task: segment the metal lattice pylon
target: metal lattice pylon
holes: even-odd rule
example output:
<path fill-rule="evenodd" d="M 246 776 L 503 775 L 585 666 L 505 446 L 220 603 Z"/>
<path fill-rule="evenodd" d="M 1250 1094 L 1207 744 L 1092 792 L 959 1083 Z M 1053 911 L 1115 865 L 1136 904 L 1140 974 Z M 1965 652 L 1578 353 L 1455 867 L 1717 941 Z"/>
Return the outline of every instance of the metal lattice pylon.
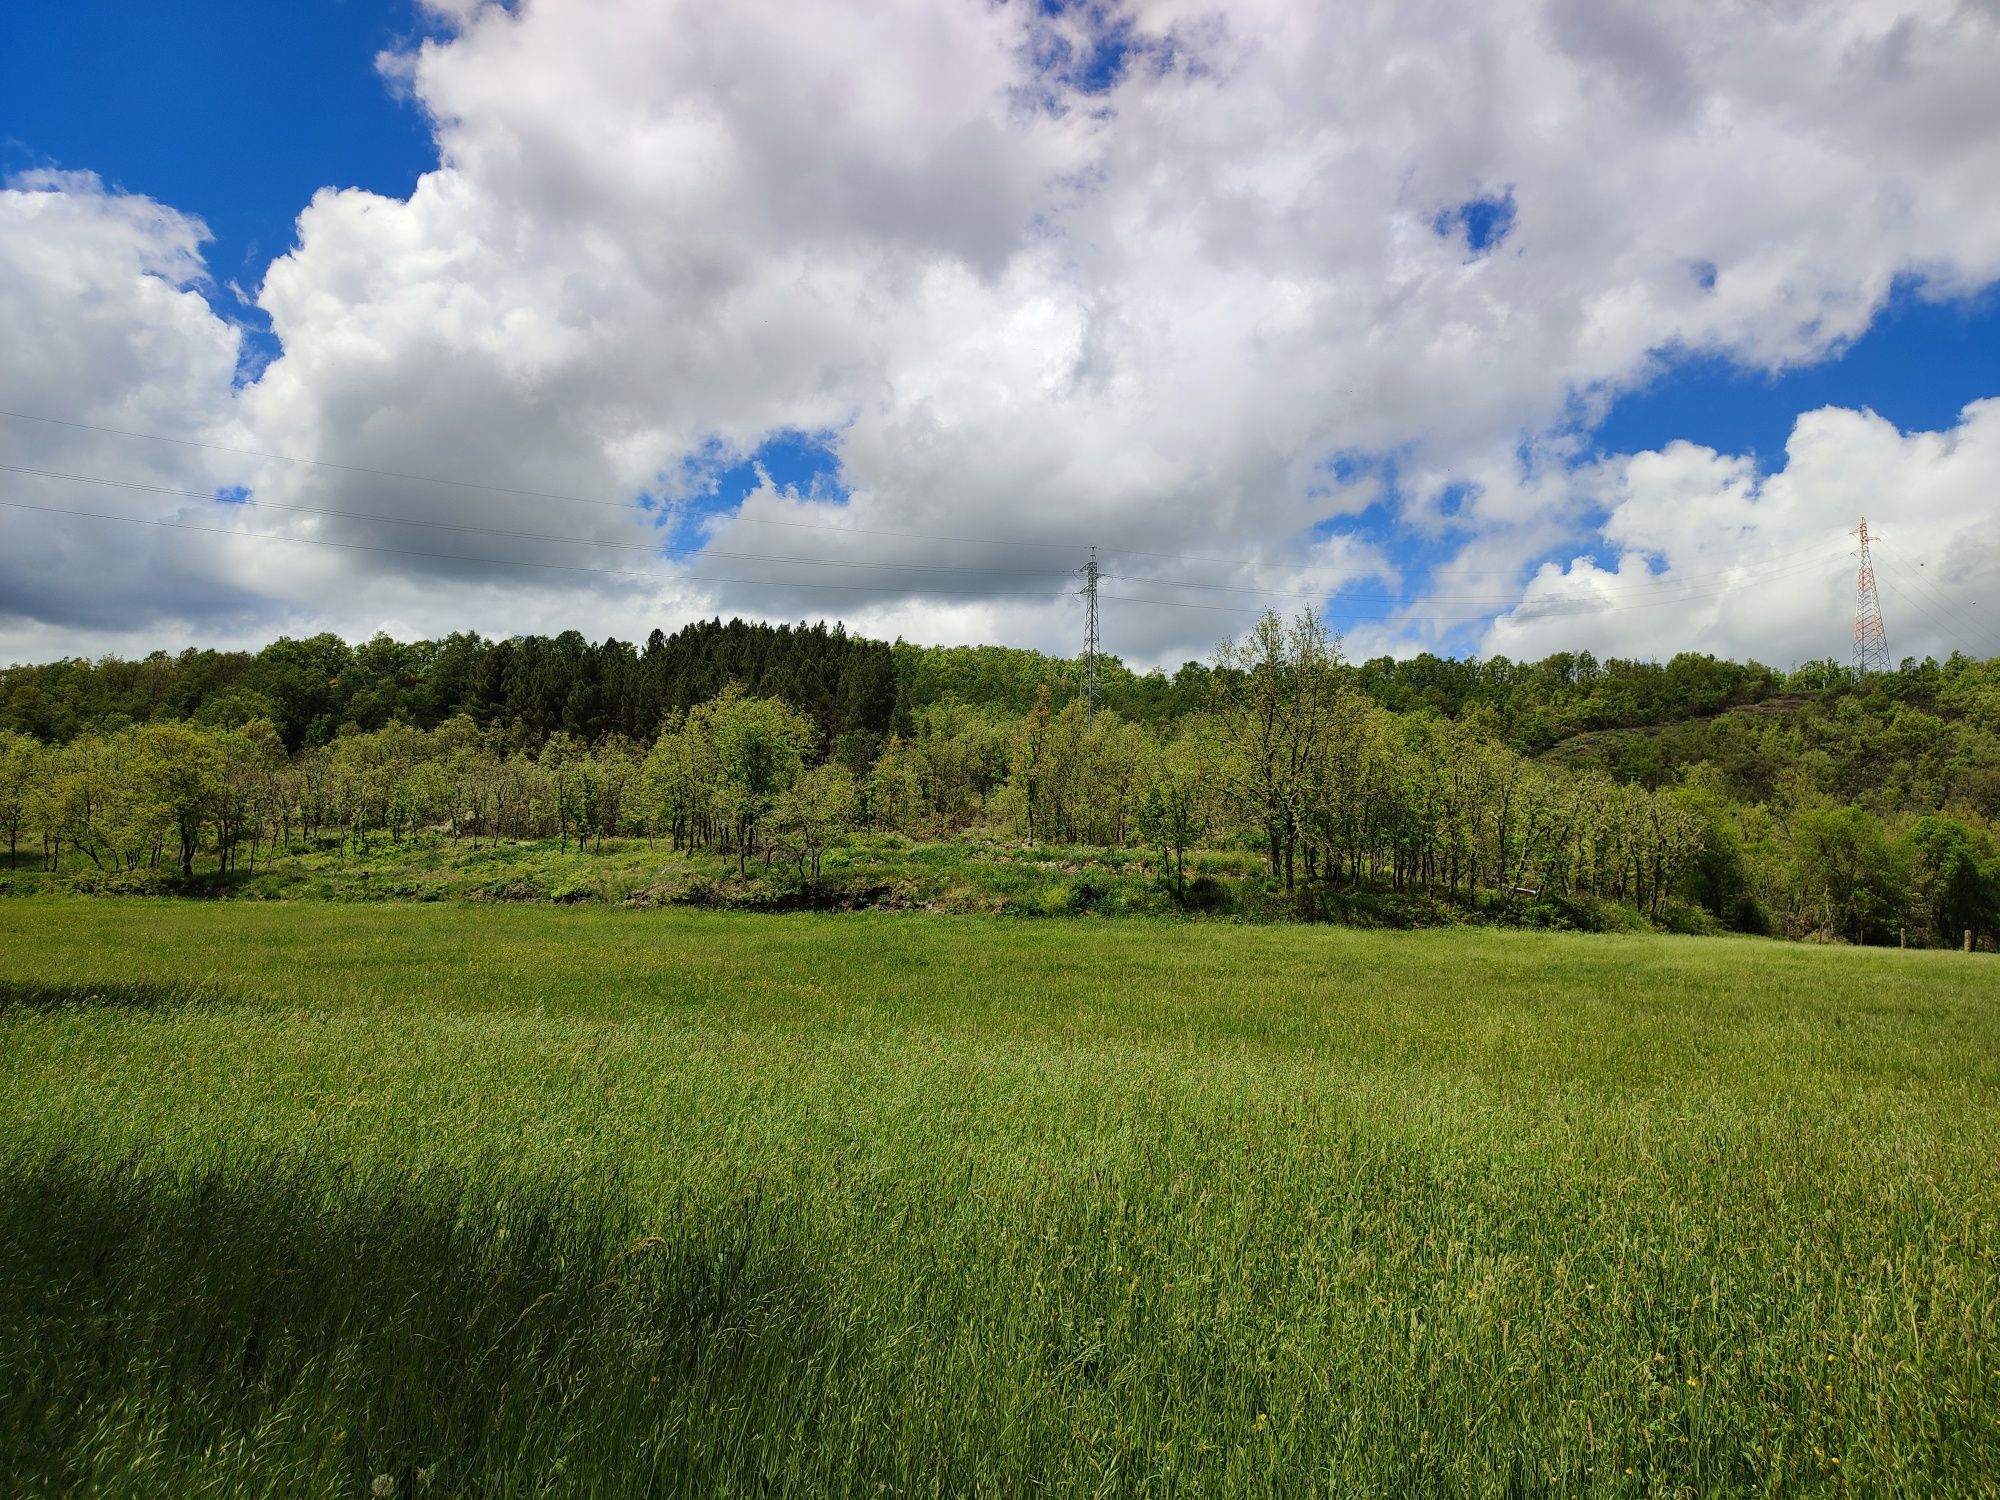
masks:
<path fill-rule="evenodd" d="M 1856 611 L 1854 627 L 1854 667 L 1857 674 L 1889 671 L 1891 663 L 1872 561 L 1868 524 L 1863 517 L 1855 531 L 1859 541 L 1859 562 Z"/>
<path fill-rule="evenodd" d="M 1099 573 L 1096 547 L 1092 546 L 1087 564 L 1082 571 L 1085 581 L 1083 589 L 1086 610 L 1085 646 L 1082 664 L 1082 686 L 1088 713 L 1094 716 L 1098 690 L 1099 615 L 1098 598 Z"/>

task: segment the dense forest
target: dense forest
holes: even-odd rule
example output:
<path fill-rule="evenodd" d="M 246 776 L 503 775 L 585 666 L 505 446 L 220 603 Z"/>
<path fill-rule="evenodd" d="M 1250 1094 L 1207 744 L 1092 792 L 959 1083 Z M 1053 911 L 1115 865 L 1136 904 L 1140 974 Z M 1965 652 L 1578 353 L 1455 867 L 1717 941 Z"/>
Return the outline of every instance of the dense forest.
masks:
<path fill-rule="evenodd" d="M 810 715 L 830 744 L 842 734 L 910 734 L 917 710 L 945 701 L 1025 715 L 1045 691 L 1058 708 L 1077 692 L 1077 663 L 1026 650 L 994 646 L 923 647 L 849 637 L 839 625 L 784 626 L 712 619 L 667 635 L 655 629 L 641 648 L 613 638 L 595 646 L 576 633 L 491 641 L 469 634 L 405 643 L 381 636 L 355 647 L 329 635 L 278 641 L 255 653 L 204 650 L 0 668 L 0 726 L 51 743 L 167 718 L 221 728 L 268 720 L 289 752 L 325 744 L 343 733 L 401 724 L 430 730 L 459 715 L 533 749 L 558 730 L 593 742 L 611 734 L 648 739 L 669 711 L 686 711 L 734 683 L 753 696 L 774 696 Z M 1378 658 L 1351 669 L 1354 686 L 1391 711 L 1429 710 L 1453 719 L 1483 709 L 1516 747 L 1532 755 L 1579 731 L 1675 724 L 1794 691 L 1829 691 L 1851 687 L 1845 668 L 1818 662 L 1788 677 L 1765 667 L 1685 653 L 1666 663 L 1594 659 L 1585 653 L 1517 664 L 1506 659 Z M 1123 718 L 1152 726 L 1206 709 L 1213 692 L 1211 665 L 1190 661 L 1173 674 L 1132 672 L 1115 658 L 1099 658 L 1100 704 Z"/>
<path fill-rule="evenodd" d="M 1270 616 L 1207 662 L 1144 674 L 1103 662 L 1098 704 L 1080 701 L 1075 663 L 1002 647 L 923 647 L 851 637 L 838 627 L 706 621 L 634 646 L 562 637 L 278 641 L 256 653 L 201 651 L 0 669 L 0 825 L 11 855 L 49 868 L 237 867 L 301 845 L 364 848 L 376 839 L 556 839 L 565 850 L 629 836 L 796 866 L 799 880 L 815 880 L 824 852 L 857 828 L 927 839 L 992 838 L 1157 850 L 1160 881 L 1188 907 L 1214 901 L 1188 873 L 1191 849 L 1255 848 L 1290 908 L 1312 916 L 1341 890 L 1417 891 L 1458 903 L 1612 901 L 1672 925 L 1941 944 L 2000 931 L 2000 661 L 1922 661 L 1865 677 L 1826 661 L 1790 673 L 1687 654 L 1662 664 L 1563 654 L 1534 663 L 1418 657 L 1350 663 L 1310 612 L 1289 623 Z"/>

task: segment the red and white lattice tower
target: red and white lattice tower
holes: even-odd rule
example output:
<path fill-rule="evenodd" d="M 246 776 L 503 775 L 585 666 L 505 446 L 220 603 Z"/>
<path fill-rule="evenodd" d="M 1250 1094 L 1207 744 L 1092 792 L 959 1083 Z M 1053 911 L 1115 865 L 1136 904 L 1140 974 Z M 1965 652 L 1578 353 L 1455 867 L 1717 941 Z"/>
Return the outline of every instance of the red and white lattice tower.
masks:
<path fill-rule="evenodd" d="M 1891 665 L 1871 554 L 1868 524 L 1864 517 L 1854 533 L 1859 537 L 1859 566 L 1857 582 L 1857 601 L 1854 628 L 1854 667 L 1857 674 L 1887 671 Z"/>

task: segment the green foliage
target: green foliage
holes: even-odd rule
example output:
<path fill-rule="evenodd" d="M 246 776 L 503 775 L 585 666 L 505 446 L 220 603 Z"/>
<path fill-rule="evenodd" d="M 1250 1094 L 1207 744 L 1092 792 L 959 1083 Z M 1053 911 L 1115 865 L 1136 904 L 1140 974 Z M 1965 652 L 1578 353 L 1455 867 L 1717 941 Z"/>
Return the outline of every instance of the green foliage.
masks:
<path fill-rule="evenodd" d="M 1161 864 L 1169 870 L 1176 898 L 1186 902 L 1189 894 L 1186 869 L 1188 851 L 1205 836 L 1219 809 L 1216 791 L 1218 750 L 1207 727 L 1196 720 L 1169 742 L 1152 748 L 1141 764 L 1137 827 L 1140 835 L 1160 851 Z"/>
<path fill-rule="evenodd" d="M 1907 837 L 1913 856 L 1916 898 L 1933 931 L 1949 943 L 1954 934 L 1970 932 L 1976 937 L 2000 929 L 2000 852 L 1990 834 L 1949 818 L 1933 816 L 1918 820 Z"/>
<path fill-rule="evenodd" d="M 223 754 L 218 740 L 175 723 L 158 723 L 138 730 L 130 767 L 143 796 L 177 835 L 180 869 L 184 876 L 191 873 L 202 827 L 211 816 L 223 788 Z"/>
<path fill-rule="evenodd" d="M 641 797 L 636 805 L 669 825 L 676 847 L 716 846 L 736 851 L 740 872 L 772 812 L 797 783 L 817 742 L 813 721 L 776 699 L 748 697 L 734 684 L 717 697 L 699 706 L 683 720 L 670 720 L 640 772 Z"/>
<path fill-rule="evenodd" d="M 801 880 L 819 881 L 824 854 L 838 843 L 854 825 L 859 811 L 859 793 L 853 776 L 843 765 L 825 764 L 802 772 L 774 802 L 770 819 L 773 843 L 796 861 Z"/>
<path fill-rule="evenodd" d="M 193 650 L 131 662 L 113 658 L 0 668 L 0 725 L 51 743 L 163 718 L 229 728 L 268 718 L 288 750 L 330 744 L 344 732 L 374 732 L 399 722 L 430 730 L 461 714 L 477 727 L 502 730 L 517 747 L 534 749 L 560 731 L 593 743 L 612 735 L 650 740 L 670 712 L 685 712 L 736 682 L 750 695 L 774 697 L 812 718 L 823 736 L 887 733 L 896 702 L 889 646 L 849 636 L 841 626 L 779 626 L 716 620 L 696 623 L 668 636 L 654 630 L 643 649 L 611 639 L 595 647 L 574 632 L 491 642 L 470 634 L 406 643 L 381 635 L 355 648 L 330 635 L 278 641 L 256 653 Z"/>
<path fill-rule="evenodd" d="M 1800 893 L 1808 909 L 1820 914 L 1825 930 L 1859 942 L 1884 936 L 1902 907 L 1908 884 L 1907 868 L 1874 819 L 1856 807 L 1813 808 L 1799 815 L 1793 828 Z"/>
<path fill-rule="evenodd" d="M 1729 930 L 1754 933 L 1768 932 L 1769 920 L 1758 898 L 1756 873 L 1742 832 L 1739 811 L 1719 788 L 1719 777 L 1705 764 L 1692 768 L 1684 784 L 1673 792 L 1674 799 L 1696 823 L 1696 842 L 1679 886 L 1686 900 L 1675 905 L 1691 905 L 1708 916 L 1706 924 L 1689 913 L 1676 918 L 1682 930 L 1701 931 L 1718 924 Z"/>
<path fill-rule="evenodd" d="M 1209 666 L 1139 677 L 1113 665 L 1096 712 L 1076 697 L 1070 663 L 1002 648 L 889 648 L 831 631 L 706 624 L 632 648 L 569 636 L 501 642 L 281 641 L 251 659 L 204 654 L 8 670 L 0 720 L 49 726 L 47 743 L 0 728 L 0 817 L 15 872 L 26 861 L 106 889 L 170 863 L 187 889 L 207 863 L 219 877 L 333 843 L 352 858 L 441 833 L 455 841 L 551 839 L 598 854 L 619 837 L 665 838 L 675 850 L 732 855 L 742 897 L 752 858 L 785 861 L 816 887 L 853 829 L 990 848 L 1005 840 L 1150 851 L 1161 895 L 1188 902 L 1190 862 L 1219 849 L 1259 855 L 1285 900 L 1242 890 L 1189 903 L 1264 917 L 1497 912 L 1569 926 L 1606 901 L 1667 926 L 1936 944 L 2000 939 L 1989 876 L 2000 797 L 2000 664 L 1957 657 L 1857 679 L 1817 663 L 1789 677 L 1686 653 L 1662 665 L 1563 655 L 1533 664 L 1415 659 L 1352 665 L 1309 611 L 1288 622 L 1269 615 Z M 1011 878 L 991 871 L 968 882 L 984 893 Z M 837 873 L 814 899 L 845 900 Z M 1025 908 L 1066 905 L 1037 891 Z"/>
<path fill-rule="evenodd" d="M 29 824 L 44 776 L 43 768 L 46 752 L 38 742 L 19 732 L 0 730 L 0 830 L 6 834 L 10 869 L 17 862 L 20 839 Z"/>

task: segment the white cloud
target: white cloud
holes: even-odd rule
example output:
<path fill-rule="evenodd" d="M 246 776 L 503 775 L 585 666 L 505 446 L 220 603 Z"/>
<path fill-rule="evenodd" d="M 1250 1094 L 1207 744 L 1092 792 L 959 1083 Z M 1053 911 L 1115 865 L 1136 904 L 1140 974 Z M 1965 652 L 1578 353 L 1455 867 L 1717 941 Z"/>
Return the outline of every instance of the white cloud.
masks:
<path fill-rule="evenodd" d="M 133 581 L 118 613 L 54 615 L 38 600 L 0 625 L 0 653 L 161 632 L 251 639 L 323 627 L 639 634 L 711 610 L 847 616 L 859 629 L 1070 646 L 1072 605 L 1007 596 L 1064 581 L 1018 576 L 1052 557 L 1072 567 L 1091 540 L 1115 550 L 1266 559 L 1263 567 L 1113 555 L 1108 570 L 1291 591 L 1340 578 L 1398 578 L 1381 549 L 1352 542 L 1315 554 L 1319 524 L 1361 509 L 1373 480 L 1342 485 L 1323 466 L 1335 452 L 1394 456 L 1402 489 L 1399 528 L 1437 561 L 1432 590 L 1445 597 L 1510 598 L 1540 556 L 1590 532 L 1564 434 L 1670 346 L 1776 367 L 1820 354 L 1865 326 L 1899 274 L 1957 293 L 2000 278 L 2000 21 L 1980 7 L 1778 3 L 1677 11 L 1634 5 L 1137 5 L 1123 16 L 1135 50 L 1120 82 L 1086 94 L 1050 60 L 1090 46 L 1089 23 L 1038 6 L 575 0 L 433 7 L 454 29 L 384 67 L 432 117 L 441 159 L 408 200 L 324 191 L 300 215 L 298 243 L 264 278 L 259 299 L 284 355 L 233 399 L 233 331 L 197 306 L 198 228 L 80 179 L 26 184 L 8 221 L 9 285 L 58 324 L 82 304 L 108 331 L 46 380 L 32 349 L 0 354 L 22 408 L 65 415 L 105 409 L 90 392 L 129 386 L 118 426 L 206 433 L 231 446 L 609 501 L 605 505 L 390 480 L 357 471 L 252 460 L 194 464 L 201 482 L 250 483 L 266 505 L 421 519 L 432 528 L 270 508 L 254 518 L 267 531 L 419 551 L 702 576 L 535 571 L 388 553 L 91 531 L 111 567 L 187 554 L 190 578 Z M 630 496 L 681 493 L 691 458 L 749 452 L 774 431 L 831 432 L 850 494 L 845 506 L 762 491 L 707 533 L 720 551 L 919 562 L 971 571 L 805 568 L 750 559 L 648 559 L 655 531 Z M 1236 622 L 1225 614 L 1107 605 L 1112 645 L 1140 661 L 1198 654 Z M 1483 256 L 1439 213 L 1478 195 L 1510 195 L 1510 234 Z M 1453 637 L 1449 600 L 1420 601 L 1367 645 Z M 71 241 L 97 246 L 119 300 L 63 278 Z M 1074 543 L 1073 553 L 882 536 L 887 531 Z M 120 439 L 83 456 L 88 472 L 128 475 L 144 454 Z M 53 577 L 75 556 L 41 552 L 49 517 L 8 532 Z M 437 529 L 486 527 L 584 537 L 597 547 Z M 810 515 L 855 536 L 755 523 Z M 1210 605 L 1257 602 L 1216 588 L 1176 595 Z"/>
<path fill-rule="evenodd" d="M 1829 655 L 1845 661 L 1858 584 L 1850 532 L 1864 514 L 1870 518 L 1879 592 L 1893 656 L 2000 655 L 2000 550 L 1989 544 L 2000 487 L 2000 398 L 1969 404 L 1951 431 L 1905 433 L 1872 412 L 1829 407 L 1800 417 L 1791 436 L 1782 470 L 1766 475 L 1750 460 L 1682 442 L 1611 462 L 1597 476 L 1610 509 L 1602 533 L 1621 558 L 1609 569 L 1585 558 L 1539 570 L 1521 605 L 1493 623 L 1486 650 L 1528 660 L 1562 648 L 1647 658 L 1679 648 L 1758 659 L 1783 667 Z"/>
<path fill-rule="evenodd" d="M 0 509 L 0 656 L 51 656 L 126 628 L 151 629 L 165 600 L 185 601 L 182 620 L 206 625 L 246 600 L 239 583 L 210 556 L 188 549 L 156 557 L 106 532 L 106 523 L 58 512 L 83 509 L 164 517 L 187 503 L 141 491 L 81 490 L 48 474 L 117 472 L 123 479 L 160 488 L 212 493 L 215 466 L 200 449 L 153 444 L 122 450 L 92 426 L 200 434 L 227 412 L 238 349 L 238 331 L 214 315 L 201 293 L 203 225 L 146 198 L 110 192 L 88 173 L 35 172 L 16 178 L 0 192 L 0 410 L 59 414 L 71 424 L 0 422 L 0 498 L 11 503 Z"/>

